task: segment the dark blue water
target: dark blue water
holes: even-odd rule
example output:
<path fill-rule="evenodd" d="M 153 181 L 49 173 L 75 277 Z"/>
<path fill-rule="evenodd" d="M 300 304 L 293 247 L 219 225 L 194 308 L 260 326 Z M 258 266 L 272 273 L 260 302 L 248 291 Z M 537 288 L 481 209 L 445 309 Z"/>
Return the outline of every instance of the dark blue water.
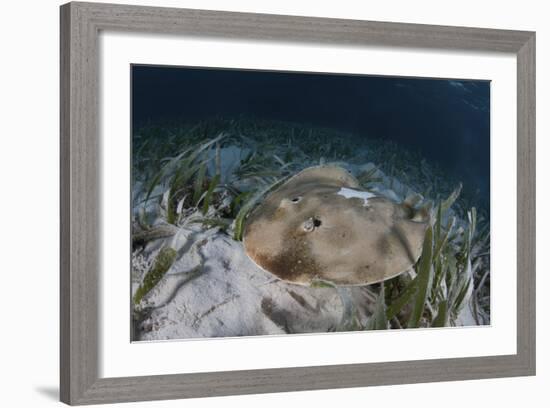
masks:
<path fill-rule="evenodd" d="M 143 124 L 168 120 L 180 120 L 188 122 L 216 117 L 243 117 L 296 122 L 316 127 L 328 127 L 369 138 L 392 140 L 409 149 L 418 150 L 428 159 L 477 192 L 485 204 L 489 202 L 490 188 L 490 83 L 486 81 L 429 79 L 349 75 L 320 74 L 146 66 L 133 65 L 132 70 L 132 123 L 135 128 Z"/>

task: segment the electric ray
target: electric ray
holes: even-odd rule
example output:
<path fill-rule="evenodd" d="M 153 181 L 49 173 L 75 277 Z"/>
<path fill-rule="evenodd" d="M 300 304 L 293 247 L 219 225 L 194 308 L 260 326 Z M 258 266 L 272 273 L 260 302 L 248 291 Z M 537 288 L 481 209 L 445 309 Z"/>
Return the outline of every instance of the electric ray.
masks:
<path fill-rule="evenodd" d="M 406 200 L 401 204 L 361 189 L 356 179 L 343 168 L 328 165 L 307 168 L 294 176 L 268 195 L 265 199 L 250 215 L 246 221 L 243 240 L 247 254 L 257 265 L 281 279 L 293 283 L 308 285 L 317 280 L 327 281 L 337 285 L 366 285 L 386 280 L 408 270 L 420 257 L 424 237 L 430 218 L 428 208 L 415 209 L 414 202 Z"/>

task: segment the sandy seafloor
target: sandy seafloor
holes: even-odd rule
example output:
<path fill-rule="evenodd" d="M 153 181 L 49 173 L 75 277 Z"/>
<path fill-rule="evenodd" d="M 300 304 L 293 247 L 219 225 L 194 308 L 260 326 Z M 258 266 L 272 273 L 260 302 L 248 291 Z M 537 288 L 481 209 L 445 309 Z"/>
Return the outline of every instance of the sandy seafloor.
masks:
<path fill-rule="evenodd" d="M 369 286 L 349 287 L 307 287 L 284 282 L 259 267 L 246 256 L 242 242 L 236 240 L 229 234 L 216 228 L 206 228 L 199 223 L 192 222 L 194 218 L 200 218 L 201 214 L 197 211 L 188 213 L 183 223 L 171 227 L 173 235 L 152 241 L 132 254 L 132 294 L 136 291 L 161 248 L 168 246 L 178 252 L 175 261 L 158 284 L 145 296 L 135 314 L 133 339 L 142 341 L 195 338 L 270 335 L 293 333 L 313 333 L 356 330 L 366 327 L 373 310 L 376 298 Z M 415 191 L 414 187 L 408 186 L 396 177 L 389 176 L 377 168 L 376 175 L 379 180 L 372 187 L 373 192 L 399 202 Z M 247 151 L 235 146 L 226 146 L 221 151 L 222 173 L 229 177 Z M 469 303 L 462 310 L 454 323 L 458 325 L 476 325 Z M 354 174 L 375 168 L 371 161 L 361 165 L 338 162 Z M 133 190 L 135 196 L 144 195 L 145 188 L 137 182 Z M 152 224 L 165 225 L 160 217 Z M 153 207 L 159 204 L 153 202 L 147 205 Z"/>

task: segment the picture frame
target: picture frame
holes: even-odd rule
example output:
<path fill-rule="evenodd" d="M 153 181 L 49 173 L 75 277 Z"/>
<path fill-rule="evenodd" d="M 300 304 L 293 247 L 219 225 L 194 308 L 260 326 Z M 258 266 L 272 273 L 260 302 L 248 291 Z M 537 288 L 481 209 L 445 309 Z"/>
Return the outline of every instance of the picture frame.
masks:
<path fill-rule="evenodd" d="M 60 287 L 60 401 L 73 405 L 216 396 L 459 380 L 535 375 L 535 41 L 535 32 L 394 23 L 182 9 L 73 2 L 60 7 L 61 31 L 60 184 L 61 250 Z M 99 204 L 99 164 L 102 158 L 99 143 L 99 34 L 102 30 L 251 40 L 301 42 L 317 44 L 396 47 L 514 53 L 517 61 L 517 354 L 510 355 L 267 369 L 204 373 L 105 378 L 99 376 L 99 348 L 98 344 L 100 291 L 99 287 L 100 249 Z"/>

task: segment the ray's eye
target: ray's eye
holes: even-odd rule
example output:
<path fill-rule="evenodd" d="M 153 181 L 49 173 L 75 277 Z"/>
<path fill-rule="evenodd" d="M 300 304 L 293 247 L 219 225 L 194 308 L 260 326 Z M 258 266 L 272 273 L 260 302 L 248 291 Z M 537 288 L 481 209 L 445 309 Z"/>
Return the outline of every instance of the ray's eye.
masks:
<path fill-rule="evenodd" d="M 317 218 L 315 218 L 314 217 L 313 222 L 314 227 L 318 227 L 321 226 L 321 220 Z"/>
<path fill-rule="evenodd" d="M 290 200 L 294 203 L 298 203 L 301 199 L 301 197 L 297 196 L 299 197 L 295 197 Z"/>
<path fill-rule="evenodd" d="M 312 218 L 308 218 L 303 224 L 303 230 L 307 232 L 309 232 L 313 231 L 314 227 L 313 220 Z"/>

